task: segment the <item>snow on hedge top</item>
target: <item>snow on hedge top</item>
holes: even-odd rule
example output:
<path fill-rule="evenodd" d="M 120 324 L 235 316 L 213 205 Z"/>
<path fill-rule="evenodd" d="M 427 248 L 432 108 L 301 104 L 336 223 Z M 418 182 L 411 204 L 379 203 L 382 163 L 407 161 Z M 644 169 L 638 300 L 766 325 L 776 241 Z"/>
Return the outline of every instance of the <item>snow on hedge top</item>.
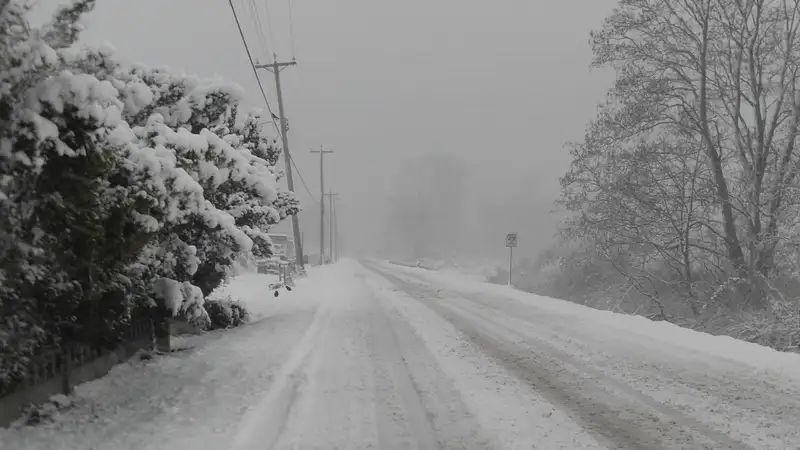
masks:
<path fill-rule="evenodd" d="M 155 297 L 162 299 L 166 308 L 169 310 L 172 316 L 176 316 L 180 313 L 186 317 L 191 318 L 196 318 L 203 317 L 206 313 L 203 307 L 204 302 L 204 298 L 199 288 L 187 282 L 180 282 L 166 278 L 161 278 L 155 281 L 153 289 Z"/>
<path fill-rule="evenodd" d="M 273 202 L 277 197 L 275 178 L 263 160 L 255 157 L 247 151 L 235 149 L 224 139 L 206 129 L 201 132 L 202 136 L 206 138 L 210 146 L 209 151 L 224 164 L 228 170 L 225 175 L 233 181 L 243 183 L 254 191 L 265 201 L 269 203 Z"/>
<path fill-rule="evenodd" d="M 0 24 L 10 24 L 0 35 L 0 60 L 20 62 L 0 75 L 0 95 L 13 95 L 23 100 L 23 107 L 14 109 L 13 119 L 29 126 L 17 127 L 19 134 L 40 144 L 31 151 L 15 151 L 13 139 L 0 140 L 0 156 L 15 158 L 32 167 L 38 167 L 54 154 L 75 156 L 85 149 L 71 149 L 61 138 L 69 120 L 85 120 L 93 144 L 84 148 L 107 152 L 127 180 L 124 187 L 135 209 L 130 214 L 144 232 L 168 231 L 145 245 L 140 259 L 131 266 L 150 264 L 159 277 L 184 279 L 196 271 L 201 258 L 227 258 L 233 254 L 252 251 L 254 240 L 269 243 L 265 233 L 284 216 L 285 192 L 278 190 L 275 166 L 279 152 L 275 139 L 267 136 L 257 114 L 239 114 L 245 92 L 236 84 L 172 73 L 168 70 L 128 64 L 120 60 L 111 46 L 77 49 L 71 46 L 71 29 L 60 29 L 65 39 L 50 38 L 37 30 L 28 30 L 9 19 Z M 182 305 L 191 305 L 199 291 L 187 284 L 180 287 Z M 161 285 L 162 295 L 176 301 L 178 296 L 165 280 Z M 187 233 L 178 225 L 190 224 L 198 229 Z M 6 18 L 16 2 L 4 10 Z"/>
<path fill-rule="evenodd" d="M 110 82 L 99 80 L 91 74 L 75 74 L 69 71 L 62 71 L 58 76 L 52 77 L 31 91 L 26 106 L 37 112 L 41 112 L 44 103 L 59 113 L 62 113 L 67 105 L 77 108 L 78 117 L 93 119 L 102 126 L 112 128 L 120 124 L 123 104 L 118 100 L 118 92 Z"/>
<path fill-rule="evenodd" d="M 0 35 L 0 56 L 6 58 L 16 60 L 18 64 L 7 66 L 7 69 L 0 73 L 0 95 L 7 95 L 11 93 L 11 89 L 18 84 L 18 80 L 23 79 L 38 68 L 43 67 L 54 67 L 59 63 L 58 53 L 44 42 L 40 39 L 31 39 L 10 43 Z"/>

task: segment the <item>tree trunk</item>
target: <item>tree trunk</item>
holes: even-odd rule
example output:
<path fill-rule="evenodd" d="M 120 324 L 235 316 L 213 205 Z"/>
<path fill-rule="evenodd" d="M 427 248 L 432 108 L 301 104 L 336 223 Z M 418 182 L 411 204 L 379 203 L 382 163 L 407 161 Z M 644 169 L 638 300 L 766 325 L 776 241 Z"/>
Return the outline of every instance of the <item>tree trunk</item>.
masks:
<path fill-rule="evenodd" d="M 708 158 L 713 171 L 716 190 L 721 206 L 726 247 L 732 264 L 740 277 L 747 278 L 746 264 L 743 251 L 736 231 L 734 214 L 730 201 L 730 195 L 721 160 L 713 141 L 709 125 L 707 91 L 708 78 L 707 57 L 709 37 L 709 20 L 707 16 L 703 25 L 702 42 L 700 61 L 699 118 L 702 138 L 704 142 Z"/>

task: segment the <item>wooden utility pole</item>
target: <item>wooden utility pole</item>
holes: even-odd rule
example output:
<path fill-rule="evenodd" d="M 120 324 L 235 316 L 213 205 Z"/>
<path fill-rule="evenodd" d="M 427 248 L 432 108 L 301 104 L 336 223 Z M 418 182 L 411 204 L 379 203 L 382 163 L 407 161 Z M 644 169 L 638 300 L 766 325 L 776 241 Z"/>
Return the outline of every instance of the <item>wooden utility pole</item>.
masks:
<path fill-rule="evenodd" d="M 320 189 L 321 187 L 320 208 L 320 265 L 324 265 L 325 235 L 325 228 L 324 224 L 325 220 L 325 201 L 324 180 L 324 155 L 327 153 L 333 153 L 333 150 L 325 150 L 321 144 L 320 150 L 311 150 L 311 153 L 320 153 Z"/>
<path fill-rule="evenodd" d="M 287 183 L 289 191 L 294 192 L 293 173 L 288 138 L 288 125 L 286 120 L 280 81 L 280 72 L 286 67 L 296 65 L 296 61 L 294 60 L 287 62 L 278 62 L 274 58 L 272 64 L 255 65 L 255 69 L 265 69 L 273 72 L 275 80 L 279 113 L 280 127 L 280 134 L 282 141 L 285 166 L 287 177 Z M 302 272 L 304 266 L 304 256 L 298 216 L 296 214 L 292 216 L 293 237 L 295 250 L 295 263 Z"/>
<path fill-rule="evenodd" d="M 334 209 L 333 205 L 334 197 L 338 196 L 338 193 L 334 193 L 330 189 L 329 193 L 324 195 L 328 196 L 329 206 L 329 240 L 330 238 L 329 247 L 329 254 L 332 262 L 334 259 Z"/>

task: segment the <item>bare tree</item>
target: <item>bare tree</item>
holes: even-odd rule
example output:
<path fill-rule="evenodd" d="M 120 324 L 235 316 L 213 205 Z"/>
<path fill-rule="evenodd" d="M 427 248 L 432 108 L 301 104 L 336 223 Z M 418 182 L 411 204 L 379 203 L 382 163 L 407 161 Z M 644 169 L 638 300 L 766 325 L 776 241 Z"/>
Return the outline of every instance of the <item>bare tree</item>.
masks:
<path fill-rule="evenodd" d="M 653 299 L 656 291 L 645 287 L 676 285 L 676 290 L 684 293 L 695 315 L 701 311 L 695 292 L 699 281 L 697 268 L 703 264 L 702 275 L 708 275 L 707 258 L 718 253 L 714 246 L 719 240 L 717 236 L 703 236 L 711 205 L 708 199 L 712 197 L 707 180 L 709 170 L 700 154 L 700 146 L 690 142 L 676 143 L 665 137 L 649 142 L 642 142 L 629 150 L 621 150 L 611 153 L 594 151 L 594 142 L 589 134 L 584 144 L 574 146 L 571 170 L 561 179 L 564 192 L 563 205 L 580 214 L 567 222 L 566 231 L 574 236 L 589 239 L 602 249 L 601 253 L 644 294 Z M 624 253 L 626 264 L 619 264 L 619 255 Z"/>
<path fill-rule="evenodd" d="M 798 126 L 797 82 L 798 78 L 798 28 L 800 24 L 799 0 L 622 0 L 620 5 L 605 21 L 602 29 L 592 34 L 594 65 L 615 68 L 618 76 L 607 103 L 590 129 L 593 151 L 605 154 L 636 145 L 640 141 L 654 142 L 665 137 L 686 142 L 696 142 L 703 155 L 704 179 L 713 190 L 713 207 L 699 220 L 703 233 L 722 238 L 729 266 L 739 278 L 753 280 L 764 279 L 774 268 L 774 258 L 783 212 L 796 202 L 788 189 L 795 182 L 797 157 L 794 150 Z"/>

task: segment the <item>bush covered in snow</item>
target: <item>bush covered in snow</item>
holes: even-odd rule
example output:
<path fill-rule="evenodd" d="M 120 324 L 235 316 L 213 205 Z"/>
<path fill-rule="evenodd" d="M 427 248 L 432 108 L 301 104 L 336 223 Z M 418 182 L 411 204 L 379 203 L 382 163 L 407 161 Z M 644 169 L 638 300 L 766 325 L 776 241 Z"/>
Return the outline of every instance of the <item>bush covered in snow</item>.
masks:
<path fill-rule="evenodd" d="M 249 319 L 249 314 L 246 308 L 239 302 L 228 299 L 207 299 L 204 305 L 207 312 L 211 329 L 222 329 L 240 326 L 246 323 Z"/>
<path fill-rule="evenodd" d="M 125 63 L 109 48 L 76 48 L 81 17 L 93 8 L 94 0 L 78 0 L 59 10 L 52 21 L 41 29 L 32 28 L 26 20 L 27 1 L 0 0 L 0 385 L 25 374 L 26 359 L 42 342 L 69 339 L 113 344 L 127 326 L 133 308 L 157 306 L 166 314 L 202 317 L 204 296 L 225 280 L 236 261 L 248 255 L 269 256 L 268 228 L 299 210 L 294 196 L 277 188 L 280 173 L 275 167 L 281 152 L 273 136 L 268 135 L 259 114 L 241 112 L 242 91 L 236 85 Z"/>
<path fill-rule="evenodd" d="M 17 421 L 15 425 L 21 425 L 34 426 L 53 421 L 59 414 L 75 406 L 73 399 L 62 394 L 58 394 L 53 396 L 46 402 L 40 405 L 30 405 L 24 412 L 22 418 Z"/>

